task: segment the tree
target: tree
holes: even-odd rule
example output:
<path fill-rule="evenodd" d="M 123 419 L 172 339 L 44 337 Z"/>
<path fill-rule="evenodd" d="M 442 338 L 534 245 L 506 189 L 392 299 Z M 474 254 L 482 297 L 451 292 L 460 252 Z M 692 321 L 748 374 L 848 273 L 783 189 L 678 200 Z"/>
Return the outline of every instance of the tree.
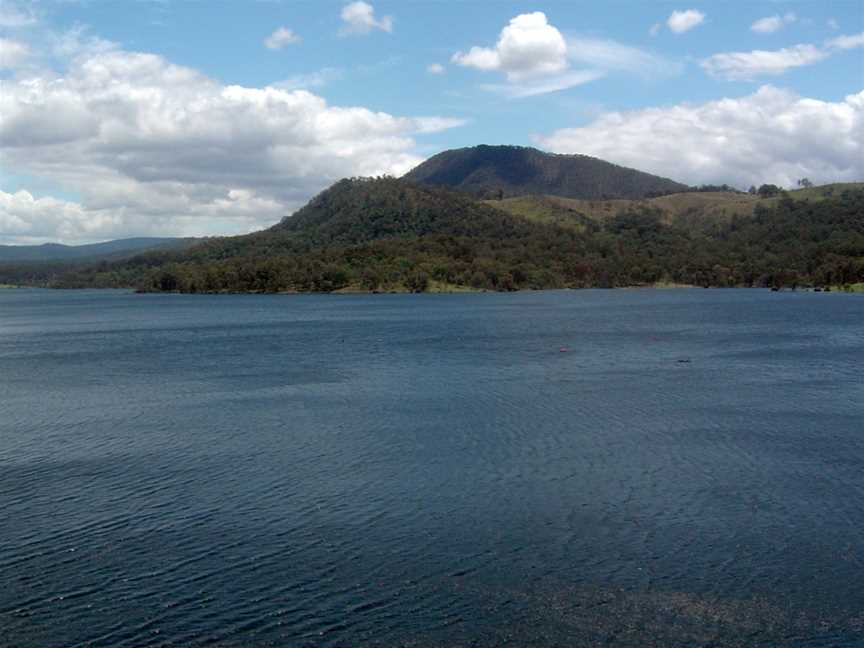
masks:
<path fill-rule="evenodd" d="M 813 186 L 813 184 L 807 177 L 800 179 L 797 182 L 797 186 L 805 188 L 809 188 Z"/>
<path fill-rule="evenodd" d="M 757 192 L 760 197 L 765 198 L 775 196 L 781 192 L 781 188 L 776 185 L 772 184 L 763 184 L 758 188 Z"/>
<path fill-rule="evenodd" d="M 429 276 L 421 270 L 410 273 L 405 281 L 409 290 L 414 293 L 421 293 L 427 291 L 429 284 Z"/>

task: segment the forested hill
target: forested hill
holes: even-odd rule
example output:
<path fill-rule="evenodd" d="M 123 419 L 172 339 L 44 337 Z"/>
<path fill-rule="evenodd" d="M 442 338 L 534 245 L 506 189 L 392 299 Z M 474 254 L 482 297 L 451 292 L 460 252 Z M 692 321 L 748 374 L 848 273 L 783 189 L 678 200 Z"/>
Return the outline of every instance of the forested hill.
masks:
<path fill-rule="evenodd" d="M 351 245 L 386 239 L 422 237 L 435 234 L 461 237 L 510 238 L 530 235 L 535 230 L 531 224 L 461 194 L 446 189 L 425 187 L 391 177 L 343 179 L 314 198 L 304 207 L 272 228 L 272 232 L 294 233 L 297 239 L 295 244 L 307 249 L 323 245 Z"/>
<path fill-rule="evenodd" d="M 424 185 L 451 187 L 480 198 L 491 199 L 544 194 L 583 199 L 637 199 L 657 195 L 686 191 L 688 187 L 678 182 L 583 155 L 567 155 L 551 154 L 527 147 L 482 145 L 473 147 L 445 151 L 424 162 L 403 177 L 407 180 Z"/>
<path fill-rule="evenodd" d="M 749 212 L 737 204 L 717 209 L 682 199 L 679 213 L 666 212 L 651 201 L 621 202 L 617 213 L 582 213 L 579 201 L 481 202 L 448 190 L 420 187 L 400 179 L 343 180 L 318 196 L 294 216 L 265 231 L 243 236 L 210 239 L 185 251 L 145 253 L 125 260 L 82 267 L 53 267 L 42 274 L 0 265 L 0 283 L 78 287 L 134 287 L 147 291 L 216 292 L 365 291 L 487 290 L 635 286 L 673 283 L 706 286 L 848 286 L 864 282 L 864 190 L 854 185 L 839 185 L 818 194 L 816 188 L 773 198 L 749 198 Z"/>

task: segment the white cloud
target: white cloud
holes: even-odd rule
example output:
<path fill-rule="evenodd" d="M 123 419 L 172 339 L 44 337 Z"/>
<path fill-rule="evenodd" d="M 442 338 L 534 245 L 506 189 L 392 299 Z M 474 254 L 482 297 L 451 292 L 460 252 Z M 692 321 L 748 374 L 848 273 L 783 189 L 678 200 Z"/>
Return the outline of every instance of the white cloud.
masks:
<path fill-rule="evenodd" d="M 728 98 L 701 104 L 685 104 L 605 114 L 587 126 L 560 130 L 536 139 L 540 145 L 554 152 L 587 154 L 692 184 L 725 183 L 740 187 L 770 183 L 792 186 L 797 178 L 808 177 L 816 182 L 861 180 L 864 176 L 864 91 L 848 96 L 844 101 L 828 102 L 799 96 L 790 91 L 764 85 L 753 94 L 738 98 Z"/>
<path fill-rule="evenodd" d="M 438 63 L 433 63 L 428 65 L 426 69 L 429 74 L 438 75 L 442 75 L 446 73 L 446 70 L 444 66 Z"/>
<path fill-rule="evenodd" d="M 649 34 L 653 37 L 655 37 L 659 34 L 662 29 L 662 23 L 656 23 L 651 26 L 649 30 Z"/>
<path fill-rule="evenodd" d="M 44 236 L 61 236 L 65 233 L 78 235 L 82 226 L 102 225 L 97 218 L 86 219 L 83 209 L 78 204 L 51 198 L 38 199 L 24 189 L 11 194 L 0 190 L 0 231 L 7 242 L 25 243 L 43 240 Z"/>
<path fill-rule="evenodd" d="M 519 84 L 485 84 L 481 86 L 485 90 L 497 93 L 510 98 L 523 98 L 545 94 L 585 84 L 605 76 L 604 72 L 596 70 L 583 70 L 537 79 Z"/>
<path fill-rule="evenodd" d="M 682 11 L 673 11 L 667 20 L 667 25 L 671 31 L 677 34 L 683 33 L 688 31 L 703 23 L 706 15 L 702 12 L 694 9 L 689 9 Z"/>
<path fill-rule="evenodd" d="M 119 44 L 92 35 L 86 26 L 78 25 L 66 31 L 58 33 L 49 32 L 49 47 L 51 55 L 59 59 L 71 59 L 78 56 L 86 56 L 90 57 L 97 56 L 102 53 L 118 49 Z"/>
<path fill-rule="evenodd" d="M 836 19 L 832 18 L 828 18 L 827 23 L 828 27 L 833 30 L 838 30 L 839 28 L 839 24 Z"/>
<path fill-rule="evenodd" d="M 343 25 L 340 31 L 340 35 L 358 34 L 362 35 L 367 34 L 374 30 L 380 30 L 389 33 L 393 31 L 393 17 L 384 15 L 380 20 L 376 18 L 373 6 L 361 0 L 357 0 L 344 6 L 341 11 L 341 17 Z"/>
<path fill-rule="evenodd" d="M 825 51 L 811 44 L 800 44 L 795 46 L 772 51 L 760 50 L 754 50 L 750 52 L 736 52 L 716 54 L 699 63 L 707 72 L 713 76 L 730 80 L 752 80 L 759 76 L 784 74 L 788 69 L 809 65 L 824 60 L 828 55 Z"/>
<path fill-rule="evenodd" d="M 272 87 L 254 88 L 220 84 L 193 69 L 172 64 L 158 56 L 113 49 L 91 52 L 86 48 L 69 62 L 66 72 L 46 72 L 19 79 L 0 79 L 0 165 L 9 174 L 32 176 L 79 197 L 75 202 L 33 197 L 25 192 L 4 195 L 0 241 L 21 238 L 78 242 L 142 234 L 187 235 L 243 233 L 272 224 L 307 201 L 311 196 L 341 177 L 387 174 L 400 175 L 421 161 L 413 136 L 462 125 L 462 120 L 439 117 L 401 117 L 360 107 L 333 106 L 309 91 Z"/>
<path fill-rule="evenodd" d="M 864 32 L 856 34 L 839 36 L 831 39 L 826 42 L 826 47 L 830 50 L 846 50 L 864 47 Z"/>
<path fill-rule="evenodd" d="M 566 42 L 558 29 L 548 23 L 546 15 L 542 11 L 515 16 L 502 31 L 494 48 L 473 47 L 466 53 L 458 52 L 452 56 L 451 61 L 456 64 L 483 70 L 501 70 L 512 83 L 535 77 L 563 72 L 568 67 Z"/>
<path fill-rule="evenodd" d="M 797 19 L 796 14 L 790 12 L 783 15 L 774 15 L 756 20 L 750 27 L 751 31 L 758 33 L 767 34 L 776 32 L 788 25 L 794 23 Z"/>
<path fill-rule="evenodd" d="M 789 69 L 810 65 L 824 60 L 838 51 L 856 48 L 864 46 L 864 33 L 841 36 L 828 40 L 822 48 L 812 44 L 801 44 L 777 50 L 755 50 L 748 52 L 732 52 L 715 54 L 699 63 L 712 76 L 729 80 L 752 80 L 760 76 L 784 74 Z"/>
<path fill-rule="evenodd" d="M 290 29 L 285 27 L 280 27 L 264 40 L 264 44 L 268 49 L 275 50 L 279 50 L 290 44 L 298 44 L 302 39 Z"/>
<path fill-rule="evenodd" d="M 484 71 L 495 71 L 505 74 L 507 84 L 483 84 L 482 88 L 513 98 L 527 97 L 563 90 L 601 78 L 614 71 L 624 71 L 648 78 L 679 72 L 680 66 L 652 53 L 608 39 L 581 37 L 565 40 L 560 31 L 549 23 L 544 12 L 516 15 L 502 31 L 494 47 L 475 46 L 466 52 L 457 52 L 451 58 L 451 63 Z M 573 70 L 570 63 L 576 63 L 585 69 Z"/>
<path fill-rule="evenodd" d="M 9 39 L 0 38 L 0 69 L 11 69 L 17 67 L 32 56 L 29 48 L 26 44 L 13 40 Z"/>
<path fill-rule="evenodd" d="M 456 118 L 428 117 L 418 117 L 413 119 L 417 133 L 426 134 L 436 133 L 453 128 L 464 126 L 468 123 L 466 119 Z"/>
<path fill-rule="evenodd" d="M 776 14 L 772 16 L 764 17 L 753 22 L 750 28 L 752 32 L 767 34 L 776 32 L 780 30 L 784 27 L 795 22 L 797 18 L 796 14 L 790 12 L 783 15 Z"/>

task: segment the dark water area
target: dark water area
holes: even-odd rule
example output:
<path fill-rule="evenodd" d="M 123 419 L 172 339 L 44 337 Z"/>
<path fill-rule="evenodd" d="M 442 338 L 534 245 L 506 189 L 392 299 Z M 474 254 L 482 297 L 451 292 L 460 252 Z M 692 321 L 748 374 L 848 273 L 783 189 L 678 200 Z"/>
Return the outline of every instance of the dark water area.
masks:
<path fill-rule="evenodd" d="M 0 290 L 0 646 L 49 648 L 71 646 L 863 646 L 864 638 L 864 296 L 747 290 L 563 291 L 509 294 L 340 296 L 195 296 Z"/>

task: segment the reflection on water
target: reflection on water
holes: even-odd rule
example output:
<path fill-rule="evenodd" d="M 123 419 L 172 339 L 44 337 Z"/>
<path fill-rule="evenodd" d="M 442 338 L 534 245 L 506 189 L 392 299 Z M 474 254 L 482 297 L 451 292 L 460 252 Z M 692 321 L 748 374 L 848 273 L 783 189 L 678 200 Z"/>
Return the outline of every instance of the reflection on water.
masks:
<path fill-rule="evenodd" d="M 119 292 L 0 292 L 0 598 L 0 643 L 13 646 L 270 645 L 493 646 L 502 645 L 856 646 L 864 642 L 864 382 L 864 299 L 854 295 L 684 290 L 676 291 L 572 291 L 512 294 L 389 296 L 140 296 Z"/>

